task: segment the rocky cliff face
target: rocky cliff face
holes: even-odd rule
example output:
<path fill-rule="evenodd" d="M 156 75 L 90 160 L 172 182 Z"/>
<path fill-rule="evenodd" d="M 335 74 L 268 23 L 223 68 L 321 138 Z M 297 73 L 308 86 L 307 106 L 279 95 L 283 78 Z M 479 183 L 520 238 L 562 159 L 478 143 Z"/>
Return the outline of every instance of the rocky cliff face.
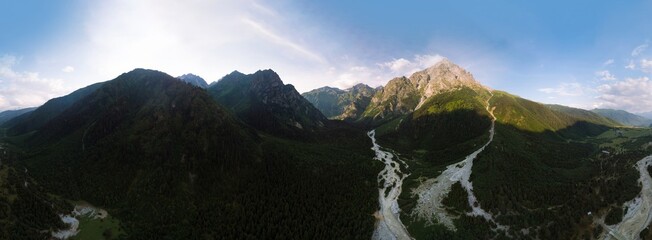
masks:
<path fill-rule="evenodd" d="M 486 90 L 487 89 L 475 80 L 471 73 L 446 59 L 444 59 L 427 69 L 412 74 L 409 79 L 411 83 L 417 90 L 420 96 L 419 103 L 417 107 L 430 97 L 439 93 L 463 87 L 468 87 L 477 92 Z"/>
<path fill-rule="evenodd" d="M 253 77 L 250 90 L 263 104 L 273 104 L 285 108 L 292 108 L 304 111 L 310 111 L 306 108 L 305 101 L 292 85 L 285 85 L 277 74 L 269 69 L 264 71 L 260 71 L 252 75 Z"/>
<path fill-rule="evenodd" d="M 446 59 L 445 59 L 424 70 L 412 74 L 409 78 L 405 77 L 399 77 L 391 80 L 380 90 L 376 93 L 362 116 L 363 118 L 375 120 L 394 116 L 403 115 L 414 111 L 420 107 L 428 98 L 441 93 L 467 87 L 479 93 L 487 91 L 487 88 L 478 83 L 469 72 Z"/>
<path fill-rule="evenodd" d="M 347 90 L 347 94 L 344 94 L 344 99 L 349 100 L 347 105 L 345 105 L 344 110 L 340 115 L 336 117 L 338 119 L 348 121 L 346 120 L 352 121 L 358 119 L 369 105 L 373 96 L 377 91 L 377 89 L 372 88 L 367 85 L 363 84 L 358 84 Z"/>

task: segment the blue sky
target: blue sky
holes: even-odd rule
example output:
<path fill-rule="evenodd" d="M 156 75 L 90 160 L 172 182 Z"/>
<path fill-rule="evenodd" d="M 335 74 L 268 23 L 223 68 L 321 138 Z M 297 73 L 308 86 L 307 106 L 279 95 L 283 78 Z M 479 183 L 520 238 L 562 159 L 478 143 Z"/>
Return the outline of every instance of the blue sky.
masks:
<path fill-rule="evenodd" d="M 291 83 L 301 92 L 327 85 L 344 88 L 360 82 L 375 86 L 381 85 L 394 77 L 411 74 L 415 70 L 422 69 L 445 57 L 472 72 L 477 80 L 490 87 L 544 103 L 555 103 L 584 108 L 605 107 L 640 112 L 652 111 L 652 49 L 648 49 L 652 35 L 652 1 L 613 2 L 609 1 L 283 1 L 134 0 L 72 1 L 0 0 L 0 97 L 0 110 L 36 106 L 53 97 L 60 96 L 92 83 L 111 79 L 123 72 L 139 67 L 158 69 L 175 76 L 190 72 L 197 74 L 211 82 L 234 70 L 246 72 L 270 68 L 278 72 L 286 83 Z"/>

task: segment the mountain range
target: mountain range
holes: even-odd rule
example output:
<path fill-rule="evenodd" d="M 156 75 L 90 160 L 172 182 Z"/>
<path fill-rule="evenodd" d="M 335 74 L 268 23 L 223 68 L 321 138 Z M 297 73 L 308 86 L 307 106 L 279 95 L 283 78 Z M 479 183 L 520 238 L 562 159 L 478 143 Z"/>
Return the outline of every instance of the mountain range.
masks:
<path fill-rule="evenodd" d="M 71 206 L 83 201 L 103 208 L 120 223 L 97 234 L 97 238 L 161 239 L 365 239 L 381 236 L 388 221 L 379 210 L 379 187 L 397 190 L 395 210 L 400 208 L 400 223 L 414 239 L 594 239 L 607 232 L 599 222 L 615 227 L 624 217 L 625 205 L 641 191 L 633 164 L 651 152 L 652 135 L 644 128 L 625 128 L 621 126 L 646 126 L 644 120 L 616 110 L 586 110 L 557 105 L 545 105 L 481 85 L 470 72 L 446 59 L 428 68 L 389 80 L 385 86 L 374 88 L 361 84 L 342 90 L 326 86 L 301 94 L 271 69 L 247 74 L 234 71 L 209 85 L 203 79 L 190 73 L 176 78 L 156 70 L 136 69 L 105 82 L 97 83 L 50 101 L 32 111 L 3 113 L 8 119 L 0 128 L 7 136 L 1 139 L 0 187 L 0 239 L 42 239 L 67 226 L 56 217 L 73 210 Z M 467 169 L 467 179 L 455 173 L 439 199 L 426 199 L 427 191 L 439 176 L 453 169 Z M 401 186 L 387 181 L 387 166 L 401 169 Z M 373 143 L 390 155 L 374 156 Z M 80 218 L 83 233 L 91 220 Z M 430 202 L 439 207 L 423 211 Z M 394 163 L 381 162 L 383 158 L 395 158 Z M 651 238 L 649 230 L 636 233 Z"/>
<path fill-rule="evenodd" d="M 626 126 L 641 127 L 649 127 L 652 123 L 652 119 L 651 119 L 622 110 L 606 109 L 593 109 L 591 111 L 601 115 L 608 118 L 612 119 Z"/>
<path fill-rule="evenodd" d="M 371 99 L 378 89 L 372 88 L 364 84 L 358 84 L 350 88 L 343 90 L 330 87 L 323 87 L 302 94 L 302 96 L 322 112 L 324 115 L 330 119 L 335 119 L 347 121 L 354 121 L 358 119 L 370 103 Z"/>
<path fill-rule="evenodd" d="M 33 108 L 26 108 L 14 110 L 9 110 L 1 112 L 0 113 L 0 124 L 2 124 L 7 121 L 12 119 L 23 114 L 28 113 L 36 109 L 36 107 L 31 107 Z"/>
<path fill-rule="evenodd" d="M 246 123 L 262 131 L 270 133 L 291 136 L 297 136 L 316 131 L 324 127 L 327 121 L 325 116 L 297 92 L 292 85 L 285 85 L 277 74 L 271 70 L 264 70 L 249 74 L 245 74 L 235 71 L 225 76 L 207 89 L 210 94 L 216 101 L 230 110 Z"/>

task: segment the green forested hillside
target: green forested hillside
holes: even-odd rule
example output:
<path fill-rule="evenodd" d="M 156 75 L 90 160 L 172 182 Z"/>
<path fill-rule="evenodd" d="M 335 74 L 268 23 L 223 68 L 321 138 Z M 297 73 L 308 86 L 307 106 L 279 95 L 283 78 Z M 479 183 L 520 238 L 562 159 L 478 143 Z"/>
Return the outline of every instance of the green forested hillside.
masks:
<path fill-rule="evenodd" d="M 488 92 L 482 95 L 468 88 L 441 93 L 430 98 L 415 111 L 402 117 L 380 126 L 377 131 L 380 140 L 403 152 L 411 152 L 434 164 L 450 163 L 454 160 L 458 160 L 474 150 L 482 136 L 486 134 L 490 124 L 490 119 L 485 108 L 485 100 L 489 97 Z"/>
<path fill-rule="evenodd" d="M 103 83 L 96 83 L 75 91 L 65 96 L 52 99 L 47 102 L 35 110 L 29 113 L 21 115 L 6 122 L 1 126 L 4 128 L 8 128 L 8 133 L 13 135 L 24 134 L 37 129 L 41 127 L 50 120 L 57 116 L 78 101 L 92 93 L 100 87 L 101 87 Z"/>
<path fill-rule="evenodd" d="M 23 147 L 27 154 L 11 165 L 29 170 L 32 177 L 48 192 L 70 200 L 83 200 L 106 209 L 120 221 L 128 239 L 250 239 L 254 238 L 281 239 L 358 239 L 370 237 L 373 225 L 371 214 L 375 207 L 375 175 L 379 169 L 374 166 L 369 140 L 363 133 L 348 126 L 335 124 L 331 128 L 315 131 L 312 142 L 300 142 L 258 133 L 241 122 L 214 101 L 205 90 L 181 82 L 164 73 L 150 70 L 137 69 L 108 82 L 30 134 L 10 137 L 4 140 Z"/>
<path fill-rule="evenodd" d="M 594 109 L 590 111 L 600 115 L 607 118 L 612 119 L 623 125 L 627 126 L 640 127 L 648 127 L 652 124 L 652 120 L 623 110 L 605 109 Z"/>
<path fill-rule="evenodd" d="M 375 159 L 366 130 L 376 129 L 378 142 L 409 165 L 400 198 L 401 218 L 412 236 L 418 239 L 516 238 L 571 239 L 596 237 L 600 231 L 587 211 L 617 223 L 622 204 L 637 195 L 637 172 L 630 166 L 648 153 L 652 136 L 644 129 L 617 128 L 616 122 L 588 111 L 560 106 L 548 106 L 505 93 L 486 89 L 466 78 L 469 86 L 437 87 L 437 93 L 426 97 L 429 87 L 418 84 L 442 77 L 424 75 L 412 82 L 405 78 L 396 78 L 394 87 L 386 87 L 366 109 L 375 117 L 361 116 L 356 123 L 327 119 L 290 85 L 284 85 L 276 73 L 268 70 L 247 75 L 236 72 L 229 74 L 208 89 L 196 87 L 155 70 L 135 69 L 112 80 L 58 99 L 66 99 L 65 109 L 53 111 L 56 101 L 51 101 L 20 121 L 16 121 L 0 132 L 2 146 L 12 149 L 10 158 L 0 157 L 0 222 L 4 223 L 0 239 L 42 238 L 63 225 L 56 215 L 70 212 L 70 201 L 85 201 L 108 210 L 127 239 L 369 239 L 374 230 L 374 213 L 378 207 L 378 174 L 383 164 Z M 455 218 L 456 232 L 411 215 L 418 199 L 411 191 L 428 179 L 435 178 L 450 164 L 456 164 L 488 141 L 491 118 L 487 106 L 496 116 L 494 139 L 474 161 L 470 180 L 479 203 L 502 225 L 510 226 L 508 231 L 491 231 L 493 225 L 482 218 L 469 216 L 468 193 L 458 182 L 441 202 Z M 435 71 L 465 73 L 458 68 L 442 68 Z"/>
<path fill-rule="evenodd" d="M 340 96 L 346 93 L 346 91 L 337 88 L 327 87 L 323 87 L 302 94 L 303 97 L 314 105 L 318 109 L 328 118 L 333 118 L 338 116 L 343 113 L 345 105 L 340 99 Z"/>
<path fill-rule="evenodd" d="M 31 107 L 33 108 L 28 108 L 13 110 L 9 110 L 1 112 L 0 113 L 0 126 L 4 123 L 14 118 L 19 116 L 30 112 L 36 109 L 35 107 Z"/>
<path fill-rule="evenodd" d="M 612 126 L 617 126 L 618 123 L 598 115 L 586 110 L 557 106 L 548 106 L 499 91 L 494 91 L 494 96 L 491 101 L 492 106 L 496 106 L 495 114 L 497 118 L 497 122 L 513 126 L 520 130 L 528 132 L 545 133 L 543 132 L 552 133 L 566 137 L 574 138 L 600 134 Z"/>
<path fill-rule="evenodd" d="M 47 194 L 47 190 L 37 182 L 30 177 L 30 172 L 20 168 L 16 168 L 11 166 L 22 157 L 20 151 L 6 144 L 0 144 L 0 239 L 6 240 L 21 239 L 47 239 L 49 232 L 43 232 L 43 230 L 56 230 L 57 228 L 64 227 L 57 214 L 67 210 L 73 208 L 65 202 L 51 196 Z"/>
<path fill-rule="evenodd" d="M 247 124 L 261 131 L 285 137 L 303 137 L 320 129 L 327 123 L 326 117 L 296 91 L 292 85 L 285 85 L 277 74 L 270 69 L 247 75 L 235 71 L 227 75 L 213 85 L 208 88 L 208 93 L 220 104 L 228 108 Z"/>
<path fill-rule="evenodd" d="M 601 156 L 595 137 L 618 124 L 613 121 L 602 117 L 589 111 L 569 108 L 555 109 L 496 90 L 491 94 L 479 94 L 468 87 L 434 95 L 413 112 L 383 125 L 378 128 L 383 142 L 403 154 L 411 170 L 403 185 L 405 190 L 401 196 L 401 207 L 404 212 L 410 213 L 417 199 L 409 192 L 426 179 L 436 177 L 445 166 L 460 160 L 485 142 L 490 123 L 484 100 L 488 99 L 497 119 L 494 140 L 474 162 L 472 178 L 475 193 L 483 207 L 493 213 L 497 221 L 510 227 L 511 231 L 504 233 L 517 239 L 528 237 L 519 230 L 529 232 L 544 239 L 572 239 L 591 236 L 591 219 L 586 217 L 586 213 L 607 211 L 634 197 L 638 190 L 636 186 L 637 173 L 630 165 L 644 156 L 645 152 L 632 152 L 627 155 Z M 465 239 L 471 237 L 492 237 L 491 224 L 478 217 L 463 216 L 455 221 L 459 231 L 453 233 L 438 225 L 431 226 L 409 215 L 402 218 L 416 239 Z M 467 194 L 460 188 L 454 188 L 444 202 L 456 216 L 468 211 Z M 614 172 L 620 173 L 612 178 L 603 178 Z"/>

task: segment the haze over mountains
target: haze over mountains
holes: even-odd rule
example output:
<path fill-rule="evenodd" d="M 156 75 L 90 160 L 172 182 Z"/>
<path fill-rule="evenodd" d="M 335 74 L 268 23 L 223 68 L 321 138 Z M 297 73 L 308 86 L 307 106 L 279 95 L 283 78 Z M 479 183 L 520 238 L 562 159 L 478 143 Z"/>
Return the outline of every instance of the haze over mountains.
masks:
<path fill-rule="evenodd" d="M 644 127 L 648 127 L 652 124 L 652 120 L 645 117 L 627 112 L 623 110 L 605 109 L 594 109 L 590 111 L 592 111 L 599 114 L 603 116 L 614 120 L 626 126 Z"/>
<path fill-rule="evenodd" d="M 2 124 L 7 121 L 12 119 L 23 114 L 30 112 L 36 109 L 35 107 L 33 108 L 27 108 L 15 110 L 11 110 L 0 112 L 0 124 Z"/>
<path fill-rule="evenodd" d="M 624 112 L 608 110 L 586 110 L 556 105 L 545 105 L 481 85 L 467 70 L 446 59 L 410 75 L 393 78 L 385 86 L 374 88 L 360 84 L 344 90 L 326 87 L 300 94 L 271 69 L 246 74 L 235 71 L 208 85 L 203 79 L 190 73 L 176 78 L 157 70 L 135 69 L 112 80 L 91 85 L 12 118 L 0 125 L 2 150 L 0 170 L 0 238 L 15 239 L 46 238 L 67 226 L 59 219 L 81 201 L 104 208 L 118 222 L 94 236 L 110 238 L 151 239 L 359 239 L 405 236 L 390 230 L 401 224 L 409 236 L 419 239 L 592 239 L 608 233 L 607 227 L 631 227 L 626 216 L 645 216 L 646 212 L 634 212 L 633 200 L 645 194 L 636 181 L 644 177 L 631 166 L 651 153 L 652 139 L 648 128 L 621 128 L 625 125 L 645 126 L 645 120 Z M 398 217 L 384 230 L 375 226 L 385 221 L 378 207 L 379 188 L 391 188 L 397 195 L 391 210 Z M 443 171 L 469 166 L 466 178 L 453 174 L 451 185 L 439 189 L 440 199 L 427 199 L 423 189 L 430 189 Z M 652 237 L 647 221 L 635 236 Z M 401 177 L 400 185 L 384 182 L 382 176 Z M 423 210 L 424 202 L 432 201 L 442 208 Z M 95 220 L 79 217 L 84 231 Z M 387 176 L 387 165 L 401 170 Z M 375 153 L 395 164 L 377 161 Z M 377 141 L 378 149 L 373 151 L 370 137 Z M 452 219 L 448 224 L 437 219 Z"/>

